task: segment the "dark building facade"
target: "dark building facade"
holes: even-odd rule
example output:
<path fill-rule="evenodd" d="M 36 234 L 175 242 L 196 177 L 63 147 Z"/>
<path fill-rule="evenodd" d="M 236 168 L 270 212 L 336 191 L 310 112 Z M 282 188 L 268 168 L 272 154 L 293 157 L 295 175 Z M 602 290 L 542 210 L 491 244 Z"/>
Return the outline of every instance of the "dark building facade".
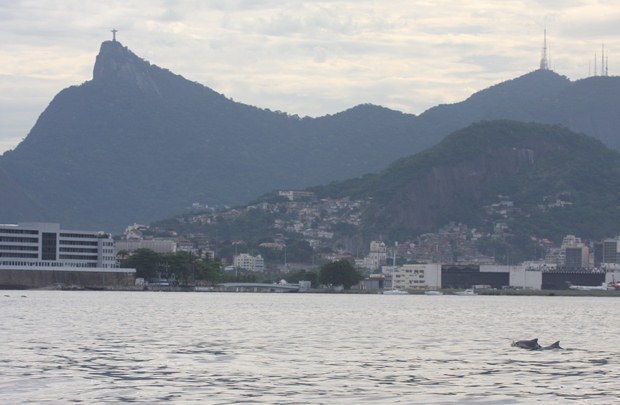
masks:
<path fill-rule="evenodd" d="M 605 280 L 605 273 L 581 272 L 583 271 L 558 271 L 556 272 L 546 272 L 542 273 L 542 289 L 558 290 L 569 289 L 570 285 L 589 286 L 600 286 Z"/>
<path fill-rule="evenodd" d="M 583 248 L 579 247 L 567 247 L 565 251 L 565 267 L 569 269 L 579 269 L 583 267 Z"/>
<path fill-rule="evenodd" d="M 497 271 L 480 271 L 480 266 L 476 265 L 442 265 L 441 288 L 465 289 L 477 285 L 486 285 L 492 288 L 500 289 L 504 287 L 510 286 L 510 273 Z M 580 269 L 564 269 L 560 271 L 554 271 L 542 272 L 542 278 L 541 289 L 558 290 L 569 289 L 571 285 L 588 286 L 600 286 L 605 280 L 605 273 L 584 271 Z"/>
<path fill-rule="evenodd" d="M 603 263 L 617 263 L 617 256 L 618 252 L 617 248 L 618 242 L 614 239 L 607 239 L 602 242 L 603 246 Z"/>
<path fill-rule="evenodd" d="M 499 289 L 510 284 L 510 274 L 507 272 L 481 272 L 479 265 L 442 265 L 442 271 L 441 280 L 442 288 L 446 288 L 463 289 L 470 288 L 475 285 L 487 285 Z"/>

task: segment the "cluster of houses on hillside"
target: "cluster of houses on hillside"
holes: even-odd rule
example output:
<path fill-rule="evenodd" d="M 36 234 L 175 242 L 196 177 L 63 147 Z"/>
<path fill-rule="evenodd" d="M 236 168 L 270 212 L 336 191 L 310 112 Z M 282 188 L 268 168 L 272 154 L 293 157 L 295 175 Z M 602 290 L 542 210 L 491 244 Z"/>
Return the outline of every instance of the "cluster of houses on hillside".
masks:
<path fill-rule="evenodd" d="M 334 199 L 330 198 L 316 199 L 313 192 L 299 191 L 282 191 L 278 193 L 283 200 L 275 202 L 264 202 L 254 205 L 218 210 L 208 210 L 204 212 L 180 216 L 175 219 L 181 224 L 198 224 L 207 225 L 236 219 L 254 210 L 260 210 L 268 214 L 287 214 L 278 216 L 271 226 L 276 230 L 298 235 L 309 243 L 313 248 L 328 245 L 335 235 L 334 227 L 345 225 L 356 227 L 361 224 L 361 216 L 369 201 L 363 200 L 353 200 L 349 198 Z"/>
<path fill-rule="evenodd" d="M 348 198 L 331 198 L 317 199 L 314 193 L 307 191 L 287 190 L 278 192 L 280 200 L 242 207 L 219 210 L 212 209 L 193 214 L 179 216 L 176 220 L 181 224 L 211 224 L 238 218 L 253 210 L 261 210 L 269 214 L 277 214 L 271 227 L 276 231 L 281 230 L 283 234 L 296 235 L 307 242 L 314 249 L 332 247 L 331 252 L 323 255 L 324 260 L 352 259 L 361 268 L 374 271 L 385 265 L 388 257 L 398 257 L 401 262 L 418 263 L 442 263 L 488 265 L 497 263 L 497 258 L 480 253 L 476 246 L 476 241 L 488 236 L 501 238 L 507 230 L 506 220 L 519 212 L 519 208 L 506 196 L 498 196 L 497 202 L 484 207 L 488 216 L 494 218 L 493 235 L 486 234 L 477 229 L 472 229 L 463 224 L 451 223 L 432 233 L 423 234 L 411 240 L 388 246 L 382 241 L 371 242 L 369 246 L 357 246 L 353 249 L 337 248 L 334 240 L 343 228 L 354 229 L 360 225 L 363 212 L 370 200 L 355 200 Z M 602 263 L 610 264 L 620 262 L 617 255 L 617 238 L 588 243 L 575 236 L 568 235 L 559 247 L 546 239 L 538 240 L 541 260 L 535 263 L 527 263 L 531 267 L 583 269 L 600 267 Z M 172 237 L 165 241 L 158 239 L 147 240 L 139 236 L 140 226 L 135 225 L 128 228 L 122 240 L 117 242 L 117 249 L 131 251 L 136 246 L 147 247 L 157 251 L 162 246 L 172 250 L 172 240 L 176 241 L 176 250 L 194 249 L 216 255 L 204 234 L 186 235 L 182 237 Z M 540 210 L 547 210 L 569 203 L 558 199 L 546 198 L 540 206 Z M 364 257 L 358 254 L 365 251 L 369 252 Z M 283 243 L 276 241 L 279 247 Z"/>

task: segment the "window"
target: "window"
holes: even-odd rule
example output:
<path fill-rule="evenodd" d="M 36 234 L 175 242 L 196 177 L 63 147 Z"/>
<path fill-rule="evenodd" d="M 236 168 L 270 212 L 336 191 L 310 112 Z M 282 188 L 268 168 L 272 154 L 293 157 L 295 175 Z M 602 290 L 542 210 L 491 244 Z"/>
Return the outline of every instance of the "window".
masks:
<path fill-rule="evenodd" d="M 56 260 L 57 237 L 57 233 L 47 233 L 43 232 L 42 235 L 42 260 Z"/>

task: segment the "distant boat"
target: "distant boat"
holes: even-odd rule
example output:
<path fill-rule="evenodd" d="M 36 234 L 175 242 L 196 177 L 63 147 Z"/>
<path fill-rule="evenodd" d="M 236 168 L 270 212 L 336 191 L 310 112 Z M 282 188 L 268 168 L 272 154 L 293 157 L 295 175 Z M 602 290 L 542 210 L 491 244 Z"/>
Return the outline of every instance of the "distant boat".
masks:
<path fill-rule="evenodd" d="M 426 295 L 443 295 L 443 292 L 436 290 L 428 290 L 423 293 Z"/>
<path fill-rule="evenodd" d="M 608 282 L 608 289 L 620 290 L 620 284 L 617 283 L 615 279 L 615 275 L 613 273 L 612 276 L 612 280 L 609 284 Z"/>
<path fill-rule="evenodd" d="M 463 291 L 459 291 L 455 292 L 455 295 L 464 296 L 473 296 L 478 294 L 474 291 L 475 290 L 470 288 Z"/>
<path fill-rule="evenodd" d="M 395 289 L 391 289 L 389 290 L 385 290 L 383 291 L 383 295 L 407 295 L 408 293 L 408 292 L 404 290 Z"/>
<path fill-rule="evenodd" d="M 616 289 L 612 285 L 611 287 L 611 283 L 608 284 L 604 282 L 599 286 L 574 285 L 570 284 L 570 281 L 569 283 L 569 289 L 578 290 L 588 291 L 595 290 L 603 290 L 603 291 Z"/>

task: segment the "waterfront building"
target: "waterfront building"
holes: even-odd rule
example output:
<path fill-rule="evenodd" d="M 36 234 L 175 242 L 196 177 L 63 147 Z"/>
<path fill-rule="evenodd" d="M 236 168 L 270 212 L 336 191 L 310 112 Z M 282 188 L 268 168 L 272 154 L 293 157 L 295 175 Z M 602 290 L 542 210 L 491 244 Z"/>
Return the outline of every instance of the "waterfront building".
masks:
<path fill-rule="evenodd" d="M 443 264 L 441 278 L 442 288 L 466 289 L 476 286 L 484 286 L 498 289 L 510 285 L 510 270 L 512 266 L 484 265 L 467 265 Z"/>
<path fill-rule="evenodd" d="M 40 287 L 50 284 L 68 281 L 75 285 L 87 283 L 100 285 L 111 284 L 132 284 L 136 269 L 120 269 L 116 257 L 113 241 L 109 233 L 102 232 L 63 230 L 58 223 L 20 223 L 0 225 L 0 285 L 10 287 Z M 103 274 L 108 274 L 107 281 L 105 276 L 99 277 Z"/>
<path fill-rule="evenodd" d="M 434 289 L 441 288 L 441 280 L 442 266 L 439 264 L 406 264 L 396 268 L 391 271 L 391 279 L 390 288 L 395 289 Z"/>
<path fill-rule="evenodd" d="M 364 278 L 360 283 L 359 288 L 365 290 L 370 290 L 383 289 L 385 282 L 386 278 L 385 274 L 371 274 Z"/>
<path fill-rule="evenodd" d="M 235 268 L 244 269 L 249 271 L 262 272 L 264 271 L 264 260 L 261 255 L 253 256 L 246 253 L 242 253 L 233 257 L 233 265 Z"/>
<path fill-rule="evenodd" d="M 479 270 L 482 275 L 486 275 L 487 279 L 481 282 L 488 284 L 495 288 L 515 288 L 522 289 L 541 290 L 543 269 L 549 268 L 544 264 L 529 264 L 525 263 L 520 265 L 481 265 Z M 508 282 L 506 284 L 506 278 Z"/>

